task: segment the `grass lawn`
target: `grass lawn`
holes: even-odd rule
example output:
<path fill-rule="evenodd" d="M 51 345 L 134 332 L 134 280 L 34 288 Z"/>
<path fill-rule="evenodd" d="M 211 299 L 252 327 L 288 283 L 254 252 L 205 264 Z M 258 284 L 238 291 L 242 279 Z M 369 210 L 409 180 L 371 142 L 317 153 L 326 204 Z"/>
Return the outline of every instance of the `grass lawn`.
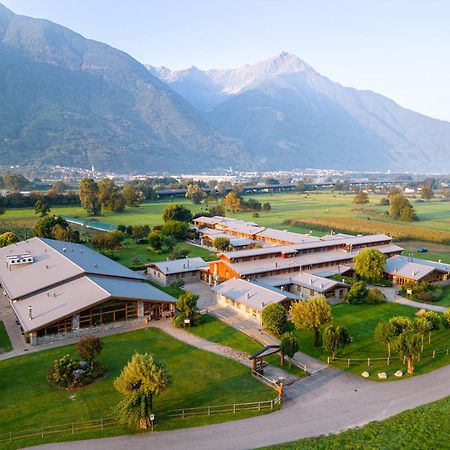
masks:
<path fill-rule="evenodd" d="M 198 326 L 187 329 L 195 335 L 210 341 L 224 345 L 246 353 L 251 355 L 262 349 L 262 345 L 251 338 L 244 333 L 209 315 L 202 315 L 202 323 Z M 289 367 L 289 364 L 286 362 L 283 367 L 284 370 L 288 371 L 297 376 L 302 377 L 306 374 L 296 367 Z M 264 360 L 273 365 L 281 368 L 280 359 L 277 355 L 271 355 Z"/>
<path fill-rule="evenodd" d="M 115 250 L 113 253 L 118 262 L 130 268 L 140 267 L 151 262 L 162 261 L 166 260 L 171 252 L 166 251 L 154 252 L 149 246 L 149 244 L 141 244 L 137 243 L 132 239 L 126 239 L 122 244 L 122 248 L 119 250 Z M 216 254 L 209 251 L 209 250 L 195 246 L 186 242 L 178 242 L 175 248 L 182 250 L 185 249 L 189 251 L 188 257 L 201 257 L 204 259 L 209 261 L 217 258 Z"/>
<path fill-rule="evenodd" d="M 181 408 L 264 400 L 269 400 L 275 397 L 273 390 L 262 384 L 252 377 L 248 369 L 238 363 L 211 353 L 196 349 L 170 337 L 154 327 L 103 338 L 104 349 L 99 359 L 109 368 L 106 377 L 90 386 L 74 391 L 58 390 L 50 387 L 46 381 L 46 372 L 52 360 L 67 353 L 74 354 L 74 345 L 21 356 L 0 362 L 1 393 L 0 398 L 0 434 L 15 430 L 34 429 L 44 425 L 56 425 L 111 416 L 111 409 L 118 401 L 120 397 L 113 387 L 113 382 L 134 352 L 148 352 L 165 363 L 172 381 L 170 386 L 154 403 L 158 431 L 225 421 L 249 416 L 254 413 L 202 416 L 182 420 L 158 418 L 164 411 Z M 102 435 L 114 435 L 126 432 L 122 427 L 105 430 Z M 99 437 L 100 433 L 74 435 L 78 439 L 93 436 Z M 77 396 L 74 402 L 69 398 L 73 393 Z M 41 439 L 31 442 L 35 444 L 40 443 Z"/>
<path fill-rule="evenodd" d="M 345 449 L 360 450 L 383 449 L 396 450 L 411 449 L 418 450 L 449 449 L 450 409 L 450 397 L 447 398 L 439 401 L 404 412 L 383 421 L 372 422 L 365 426 L 349 430 L 338 434 L 305 439 L 275 446 L 266 448 L 266 450 L 336 450 Z"/>
<path fill-rule="evenodd" d="M 333 320 L 335 324 L 345 326 L 349 329 L 353 340 L 351 344 L 346 347 L 344 351 L 337 354 L 338 358 L 366 358 L 387 357 L 387 350 L 386 346 L 376 341 L 373 337 L 375 328 L 379 321 L 388 319 L 394 316 L 402 315 L 413 319 L 418 309 L 407 306 L 390 303 L 382 303 L 374 305 L 358 305 L 340 304 L 332 307 Z M 394 372 L 400 369 L 404 370 L 400 360 L 394 355 L 390 367 L 384 362 L 378 362 L 376 366 L 367 367 L 367 362 L 358 365 L 353 364 L 348 367 L 345 362 L 335 363 L 336 367 L 347 370 L 359 375 L 364 371 L 368 369 L 372 379 L 378 380 L 376 373 L 386 371 L 389 380 L 398 379 L 392 376 Z M 300 350 L 326 362 L 328 354 L 321 347 L 317 348 L 313 347 L 313 334 L 306 330 L 295 330 L 299 343 Z M 450 330 L 442 329 L 432 333 L 432 344 L 425 341 L 424 353 L 429 353 L 435 350 L 446 349 L 450 344 Z M 423 357 L 421 362 L 416 364 L 415 373 L 419 374 L 427 372 L 450 363 L 449 356 L 442 356 L 438 358 Z M 294 325 L 290 324 L 292 330 Z"/>
<path fill-rule="evenodd" d="M 1 320 L 0 323 L 0 353 L 12 351 L 12 347 L 10 339 L 6 330 L 3 322 Z"/>

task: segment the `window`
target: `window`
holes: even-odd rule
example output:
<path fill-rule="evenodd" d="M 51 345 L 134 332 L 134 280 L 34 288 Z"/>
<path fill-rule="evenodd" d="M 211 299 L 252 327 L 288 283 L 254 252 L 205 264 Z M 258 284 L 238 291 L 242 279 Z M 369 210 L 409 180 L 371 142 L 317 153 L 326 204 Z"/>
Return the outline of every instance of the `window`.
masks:
<path fill-rule="evenodd" d="M 52 335 L 60 333 L 68 332 L 72 331 L 72 317 L 68 317 L 46 327 L 37 331 L 37 336 L 40 337 L 48 335 Z"/>
<path fill-rule="evenodd" d="M 138 309 L 137 302 L 130 302 L 119 300 L 109 300 L 99 305 L 84 311 L 80 312 L 80 328 L 86 328 L 112 322 L 137 318 L 138 314 Z"/>

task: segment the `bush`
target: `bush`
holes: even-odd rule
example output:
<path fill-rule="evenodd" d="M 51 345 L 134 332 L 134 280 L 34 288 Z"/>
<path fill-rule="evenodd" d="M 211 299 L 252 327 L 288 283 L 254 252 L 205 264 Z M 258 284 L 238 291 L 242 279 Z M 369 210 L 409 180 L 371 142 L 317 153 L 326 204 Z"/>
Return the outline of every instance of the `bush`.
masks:
<path fill-rule="evenodd" d="M 433 297 L 431 292 L 418 292 L 416 296 L 418 300 L 425 302 L 433 302 Z"/>
<path fill-rule="evenodd" d="M 73 359 L 70 355 L 66 354 L 62 358 L 54 360 L 49 369 L 48 368 L 47 378 L 48 382 L 54 386 L 66 388 L 72 387 L 74 382 L 74 373 L 79 367 L 79 362 Z"/>
<path fill-rule="evenodd" d="M 362 281 L 358 281 L 360 282 L 355 282 L 351 287 L 348 293 L 346 298 L 346 302 L 350 304 L 361 304 L 366 303 L 368 294 L 368 291 L 365 285 Z"/>
<path fill-rule="evenodd" d="M 377 288 L 373 288 L 368 291 L 366 302 L 368 304 L 373 304 L 385 301 L 386 300 L 386 296 Z"/>
<path fill-rule="evenodd" d="M 270 304 L 263 308 L 261 315 L 263 325 L 271 332 L 276 335 L 280 335 L 284 330 L 285 326 L 287 322 L 287 316 L 285 308 L 280 304 Z"/>

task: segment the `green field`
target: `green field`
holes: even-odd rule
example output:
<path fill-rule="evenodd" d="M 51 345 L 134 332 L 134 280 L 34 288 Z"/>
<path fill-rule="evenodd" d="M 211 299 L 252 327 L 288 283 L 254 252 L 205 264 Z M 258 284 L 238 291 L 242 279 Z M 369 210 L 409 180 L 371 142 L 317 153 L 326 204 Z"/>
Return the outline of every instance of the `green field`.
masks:
<path fill-rule="evenodd" d="M 74 354 L 73 345 L 22 356 L 0 362 L 1 393 L 0 398 L 0 435 L 10 431 L 39 428 L 43 425 L 56 425 L 111 416 L 111 409 L 118 401 L 120 397 L 114 388 L 112 383 L 134 352 L 148 352 L 165 363 L 172 381 L 170 386 L 160 397 L 156 398 L 154 404 L 158 430 L 166 430 L 236 419 L 242 417 L 247 417 L 253 413 L 223 415 L 201 416 L 189 419 L 168 419 L 160 418 L 166 411 L 180 408 L 265 400 L 270 400 L 275 396 L 273 390 L 262 384 L 252 377 L 249 369 L 233 361 L 208 352 L 196 349 L 170 337 L 154 327 L 103 338 L 104 349 L 99 359 L 106 364 L 108 371 L 105 378 L 87 387 L 73 391 L 60 390 L 50 387 L 46 381 L 46 372 L 52 360 L 67 353 Z M 102 435 L 124 434 L 125 430 L 119 427 L 106 430 Z M 86 434 L 74 435 L 78 440 Z M 75 401 L 69 398 L 72 394 L 76 396 Z M 100 436 L 94 433 L 88 436 Z M 70 441 L 74 436 L 67 436 Z M 31 442 L 37 444 L 40 440 Z"/>
<path fill-rule="evenodd" d="M 265 450 L 339 450 L 343 449 L 354 450 L 377 450 L 382 449 L 397 450 L 412 449 L 416 450 L 449 449 L 450 413 L 450 397 L 442 400 L 401 413 L 383 421 L 372 422 L 365 426 L 349 430 L 338 434 L 305 439 L 275 446 L 265 448 Z"/>
<path fill-rule="evenodd" d="M 0 321 L 0 353 L 7 352 L 12 350 L 12 346 L 8 334 L 2 321 Z"/>
<path fill-rule="evenodd" d="M 373 338 L 375 328 L 379 321 L 388 319 L 394 316 L 402 315 L 413 319 L 418 309 L 407 306 L 390 303 L 383 303 L 372 305 L 360 305 L 340 304 L 332 307 L 333 323 L 349 328 L 353 341 L 342 352 L 337 354 L 337 358 L 374 358 L 387 356 L 387 349 L 385 345 L 379 343 Z M 378 380 L 376 373 L 386 371 L 390 380 L 394 380 L 393 373 L 400 369 L 405 370 L 398 357 L 393 353 L 391 364 L 387 366 L 385 361 L 379 362 L 374 366 L 368 367 L 367 360 L 360 364 L 353 364 L 347 367 L 346 361 L 339 363 L 332 363 L 339 368 L 360 375 L 363 371 L 368 370 L 373 380 Z M 299 350 L 327 362 L 328 353 L 321 348 L 313 347 L 313 333 L 306 330 L 295 330 L 299 343 Z M 434 350 L 446 350 L 450 344 L 450 330 L 442 329 L 432 333 L 432 344 L 425 340 L 424 354 L 428 354 Z M 450 363 L 449 356 L 442 356 L 434 359 L 430 356 L 422 358 L 421 362 L 416 364 L 415 373 L 419 375 Z M 290 329 L 295 329 L 290 323 Z"/>
<path fill-rule="evenodd" d="M 187 329 L 192 333 L 209 341 L 221 344 L 252 355 L 264 347 L 242 332 L 209 315 L 204 315 L 202 318 L 202 323 L 198 326 Z M 305 373 L 296 367 L 289 367 L 287 361 L 282 368 L 299 377 L 304 377 Z M 279 355 L 271 355 L 265 358 L 265 361 L 277 367 L 281 368 Z"/>

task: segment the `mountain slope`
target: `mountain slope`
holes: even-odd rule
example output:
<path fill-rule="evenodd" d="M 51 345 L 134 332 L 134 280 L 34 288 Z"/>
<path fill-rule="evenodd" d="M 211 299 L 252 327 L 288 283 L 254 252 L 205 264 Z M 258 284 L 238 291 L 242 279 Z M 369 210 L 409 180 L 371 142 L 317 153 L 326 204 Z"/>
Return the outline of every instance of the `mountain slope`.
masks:
<path fill-rule="evenodd" d="M 153 69 L 153 72 L 196 106 L 213 125 L 246 144 L 252 154 L 266 167 L 283 169 L 295 167 L 324 167 L 359 170 L 387 170 L 432 171 L 441 172 L 450 170 L 450 123 L 430 118 L 401 107 L 390 99 L 369 91 L 361 91 L 340 85 L 319 74 L 310 66 L 295 56 L 284 52 L 272 58 L 236 69 L 200 71 L 192 68 L 185 71 L 172 72 L 168 69 Z M 199 101 L 195 96 L 201 93 Z"/>
<path fill-rule="evenodd" d="M 216 130 L 184 99 L 147 71 L 145 67 L 126 54 L 104 44 L 87 39 L 65 28 L 47 21 L 15 15 L 0 4 L 0 164 L 18 164 L 22 166 L 47 166 L 56 164 L 83 167 L 94 165 L 97 169 L 130 172 L 189 170 L 205 170 L 221 167 L 251 165 L 241 143 Z"/>

